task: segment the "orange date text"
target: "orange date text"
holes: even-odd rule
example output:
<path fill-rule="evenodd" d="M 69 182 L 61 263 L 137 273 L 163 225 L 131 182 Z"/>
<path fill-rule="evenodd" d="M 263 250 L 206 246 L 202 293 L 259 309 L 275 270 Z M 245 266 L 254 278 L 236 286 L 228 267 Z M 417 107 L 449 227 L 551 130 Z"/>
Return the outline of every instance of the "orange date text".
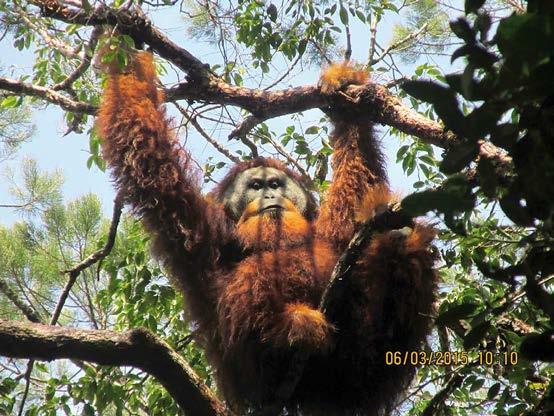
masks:
<path fill-rule="evenodd" d="M 414 366 L 429 365 L 447 366 L 454 365 L 463 365 L 468 364 L 469 360 L 468 353 L 464 351 L 386 351 L 385 356 L 385 364 L 397 366 L 410 365 Z"/>

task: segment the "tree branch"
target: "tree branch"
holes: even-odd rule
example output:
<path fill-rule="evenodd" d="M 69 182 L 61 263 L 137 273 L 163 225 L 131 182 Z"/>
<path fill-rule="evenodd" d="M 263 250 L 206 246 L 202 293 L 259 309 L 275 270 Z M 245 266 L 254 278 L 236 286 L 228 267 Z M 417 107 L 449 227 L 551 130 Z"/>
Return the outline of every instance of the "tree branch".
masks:
<path fill-rule="evenodd" d="M 41 98 L 51 103 L 56 104 L 65 110 L 77 113 L 95 114 L 96 110 L 95 106 L 90 104 L 72 100 L 66 96 L 52 89 L 46 87 L 38 86 L 6 78 L 0 78 L 0 89 L 12 92 L 19 95 L 27 95 Z"/>
<path fill-rule="evenodd" d="M 90 39 L 87 46 L 82 49 L 84 49 L 81 63 L 77 67 L 72 73 L 68 75 L 66 79 L 58 83 L 51 88 L 55 91 L 68 89 L 73 83 L 84 74 L 89 67 L 92 61 L 92 56 L 87 53 L 88 50 L 92 55 L 98 42 L 100 36 L 102 32 L 98 27 L 95 27 L 92 32 Z"/>
<path fill-rule="evenodd" d="M 260 120 L 327 106 L 327 100 L 320 92 L 318 86 L 300 87 L 271 92 L 234 86 L 213 75 L 207 70 L 208 66 L 170 40 L 143 15 L 135 11 L 113 9 L 100 5 L 90 12 L 59 7 L 55 9 L 46 7 L 43 1 L 35 0 L 35 4 L 42 7 L 43 14 L 68 23 L 77 23 L 85 25 L 117 24 L 120 32 L 142 40 L 161 56 L 187 72 L 189 80 L 165 91 L 168 101 L 183 99 L 222 104 L 235 105 L 247 110 Z M 456 137 L 451 133 L 446 133 L 440 124 L 429 119 L 408 108 L 384 87 L 377 84 L 372 83 L 366 86 L 350 87 L 349 91 L 357 95 L 365 90 L 364 98 L 359 106 L 373 106 L 366 110 L 376 116 L 374 121 L 395 127 L 407 134 L 411 134 L 429 143 L 446 148 Z M 246 134 L 245 129 L 241 129 L 240 135 Z"/>
<path fill-rule="evenodd" d="M 429 26 L 429 22 L 427 22 L 414 32 L 409 34 L 405 37 L 396 41 L 388 46 L 376 59 L 371 56 L 368 65 L 370 66 L 374 65 L 382 60 L 390 53 L 394 50 L 407 43 L 412 41 L 418 37 L 427 30 L 428 26 Z"/>
<path fill-rule="evenodd" d="M 66 300 L 81 271 L 87 268 L 107 256 L 111 251 L 115 242 L 116 235 L 123 207 L 123 195 L 121 191 L 119 191 L 116 196 L 114 201 L 114 205 L 107 243 L 99 250 L 95 252 L 78 264 L 64 273 L 69 273 L 69 278 L 61 293 L 51 318 L 50 325 L 55 325 L 60 315 Z"/>
<path fill-rule="evenodd" d="M 164 342 L 145 329 L 135 329 L 121 333 L 111 331 L 74 329 L 35 324 L 28 324 L 0 319 L 0 355 L 15 358 L 24 358 L 48 361 L 65 358 L 97 363 L 102 365 L 131 366 L 142 370 L 156 378 L 167 390 L 177 403 L 188 414 L 196 416 L 221 416 L 231 414 L 194 372 L 185 360 Z"/>
<path fill-rule="evenodd" d="M 152 23 L 139 9 L 129 10 L 125 8 L 113 9 L 98 3 L 94 9 L 90 12 L 83 9 L 73 9 L 57 4 L 56 0 L 35 0 L 31 2 L 41 8 L 41 12 L 44 16 L 53 18 L 71 24 L 79 24 L 87 26 L 97 26 L 106 25 L 117 26 L 119 32 L 127 34 L 133 38 L 137 43 L 143 42 L 147 44 L 162 57 L 172 62 L 178 67 L 187 73 L 191 79 L 200 80 L 209 77 L 209 65 L 204 64 L 185 49 L 174 43 L 157 28 Z"/>
<path fill-rule="evenodd" d="M 43 15 L 55 18 L 64 22 L 95 26 L 106 24 L 117 26 L 120 33 L 124 33 L 147 44 L 161 56 L 188 73 L 187 81 L 166 90 L 168 102 L 182 99 L 238 106 L 250 112 L 256 118 L 247 121 L 239 130 L 240 135 L 246 135 L 248 127 L 254 127 L 252 120 L 263 120 L 317 108 L 324 108 L 328 106 L 328 98 L 322 94 L 317 86 L 300 87 L 271 92 L 234 86 L 227 83 L 210 72 L 208 65 L 203 63 L 189 52 L 171 41 L 139 10 L 113 9 L 100 4 L 91 12 L 59 6 L 54 7 L 55 0 L 33 0 L 41 8 Z M 361 86 L 349 86 L 346 91 L 351 98 L 344 98 L 342 102 L 348 112 L 354 111 L 374 122 L 393 127 L 404 133 L 417 137 L 424 142 L 448 149 L 460 139 L 453 133 L 445 130 L 443 125 L 428 118 L 405 106 L 400 99 L 383 86 L 373 83 Z M 62 96 L 66 106 L 74 107 L 81 103 L 75 103 Z M 502 155 L 499 159 L 507 164 L 512 161 L 508 156 Z M 39 86 L 29 91 L 30 95 L 42 95 L 37 93 Z M 88 106 L 87 111 L 81 108 L 81 112 L 93 111 L 93 106 Z M 492 144 L 488 143 L 487 154 L 491 151 Z M 4 87 L 0 81 L 0 88 L 14 90 Z M 55 102 L 53 97 L 48 101 Z"/>
<path fill-rule="evenodd" d="M 41 318 L 31 305 L 28 304 L 23 301 L 16 292 L 13 291 L 6 281 L 0 278 L 0 290 L 25 316 L 28 320 L 32 322 L 37 323 L 41 322 Z"/>
<path fill-rule="evenodd" d="M 190 114 L 187 110 L 177 103 L 173 103 L 186 120 L 186 121 L 191 123 L 202 137 L 211 144 L 214 148 L 233 162 L 238 163 L 240 162 L 240 158 L 225 148 L 208 134 L 197 121 L 197 117 Z"/>

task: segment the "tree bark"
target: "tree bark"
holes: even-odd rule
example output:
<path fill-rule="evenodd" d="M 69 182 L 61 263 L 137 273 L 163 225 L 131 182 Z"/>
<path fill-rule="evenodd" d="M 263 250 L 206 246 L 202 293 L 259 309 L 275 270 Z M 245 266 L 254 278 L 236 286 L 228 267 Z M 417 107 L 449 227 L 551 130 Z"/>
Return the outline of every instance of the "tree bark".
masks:
<path fill-rule="evenodd" d="M 127 366 L 138 368 L 155 377 L 166 389 L 186 414 L 197 416 L 226 416 L 231 414 L 225 406 L 202 381 L 184 359 L 166 344 L 149 331 L 141 328 L 120 333 L 104 330 L 91 330 L 57 327 L 39 324 L 24 323 L 0 319 L 0 355 L 15 358 L 23 358 L 49 361 L 63 358 L 80 360 L 104 365 Z"/>

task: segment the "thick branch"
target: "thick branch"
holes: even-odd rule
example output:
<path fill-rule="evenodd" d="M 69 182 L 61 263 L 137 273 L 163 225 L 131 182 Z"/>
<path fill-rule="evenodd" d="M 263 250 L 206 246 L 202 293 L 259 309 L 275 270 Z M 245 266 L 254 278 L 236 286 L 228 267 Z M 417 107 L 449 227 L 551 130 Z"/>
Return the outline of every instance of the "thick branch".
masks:
<path fill-rule="evenodd" d="M 66 358 L 98 363 L 103 365 L 130 366 L 140 369 L 155 377 L 166 389 L 187 414 L 198 416 L 221 416 L 231 414 L 194 372 L 185 360 L 165 343 L 145 329 L 135 329 L 121 333 L 111 331 L 74 329 L 56 327 L 38 324 L 28 324 L 0 319 L 0 355 L 15 358 L 27 358 L 47 361 Z"/>
<path fill-rule="evenodd" d="M 321 94 L 317 86 L 300 87 L 271 92 L 234 86 L 227 83 L 214 75 L 208 70 L 209 66 L 203 63 L 183 48 L 174 43 L 159 30 L 152 23 L 140 10 L 113 9 L 99 4 L 92 12 L 64 7 L 53 7 L 51 3 L 44 0 L 35 0 L 34 3 L 41 7 L 44 15 L 69 23 L 76 23 L 95 26 L 106 24 L 118 27 L 118 31 L 146 43 L 161 56 L 188 73 L 187 81 L 167 90 L 166 94 L 169 101 L 182 99 L 238 106 L 249 111 L 259 122 L 272 118 L 316 108 L 324 108 L 328 105 L 327 98 Z M 459 139 L 451 132 L 446 131 L 441 124 L 429 119 L 407 107 L 385 87 L 374 83 L 363 86 L 350 86 L 347 91 L 351 99 L 343 99 L 347 111 L 355 110 L 374 122 L 394 127 L 404 133 L 417 137 L 423 141 L 447 149 Z M 247 123 L 239 134 L 247 134 L 246 127 L 254 127 Z M 510 163 L 508 156 L 501 156 L 503 162 Z"/>
<path fill-rule="evenodd" d="M 316 108 L 324 108 L 328 106 L 327 98 L 322 94 L 317 86 L 298 87 L 272 92 L 233 86 L 213 77 L 207 85 L 198 85 L 189 82 L 180 84 L 168 90 L 167 95 L 169 100 L 184 99 L 215 103 L 236 105 L 253 113 L 253 120 L 260 122 L 272 118 Z M 370 83 L 363 86 L 350 86 L 342 98 L 342 103 L 335 101 L 334 106 L 342 105 L 346 115 L 355 112 L 373 122 L 393 127 L 404 133 L 415 136 L 424 142 L 443 148 L 448 148 L 458 142 L 459 138 L 454 133 L 445 130 L 443 125 L 424 116 L 404 105 L 401 100 L 383 86 L 375 83 Z M 508 166 L 512 160 L 505 152 L 488 142 L 481 141 L 481 157 L 491 157 L 501 166 Z M 230 136 L 245 135 L 256 123 L 246 122 L 233 132 Z"/>
<path fill-rule="evenodd" d="M 106 25 L 117 26 L 119 32 L 127 34 L 137 41 L 145 42 L 162 57 L 170 61 L 189 74 L 191 78 L 197 79 L 206 77 L 209 66 L 204 64 L 185 49 L 174 43 L 157 28 L 152 23 L 142 12 L 124 9 L 113 9 L 98 3 L 91 12 L 81 9 L 71 9 L 66 7 L 52 5 L 56 0 L 36 0 L 32 2 L 40 7 L 43 15 L 72 24 L 79 24 L 87 26 L 97 26 Z"/>

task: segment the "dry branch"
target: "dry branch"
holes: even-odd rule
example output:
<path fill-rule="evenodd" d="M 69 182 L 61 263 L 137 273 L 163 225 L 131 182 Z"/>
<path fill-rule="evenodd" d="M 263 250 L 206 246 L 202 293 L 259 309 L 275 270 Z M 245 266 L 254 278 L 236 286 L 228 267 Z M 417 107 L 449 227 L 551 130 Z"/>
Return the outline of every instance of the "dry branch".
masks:
<path fill-rule="evenodd" d="M 74 329 L 35 324 L 28 324 L 0 319 L 0 355 L 15 358 L 23 358 L 49 361 L 64 358 L 92 362 L 103 365 L 130 366 L 141 369 L 156 378 L 167 390 L 186 413 L 195 416 L 218 416 L 231 415 L 225 407 L 195 373 L 185 360 L 165 343 L 145 329 L 135 329 L 121 333 L 111 331 Z"/>

